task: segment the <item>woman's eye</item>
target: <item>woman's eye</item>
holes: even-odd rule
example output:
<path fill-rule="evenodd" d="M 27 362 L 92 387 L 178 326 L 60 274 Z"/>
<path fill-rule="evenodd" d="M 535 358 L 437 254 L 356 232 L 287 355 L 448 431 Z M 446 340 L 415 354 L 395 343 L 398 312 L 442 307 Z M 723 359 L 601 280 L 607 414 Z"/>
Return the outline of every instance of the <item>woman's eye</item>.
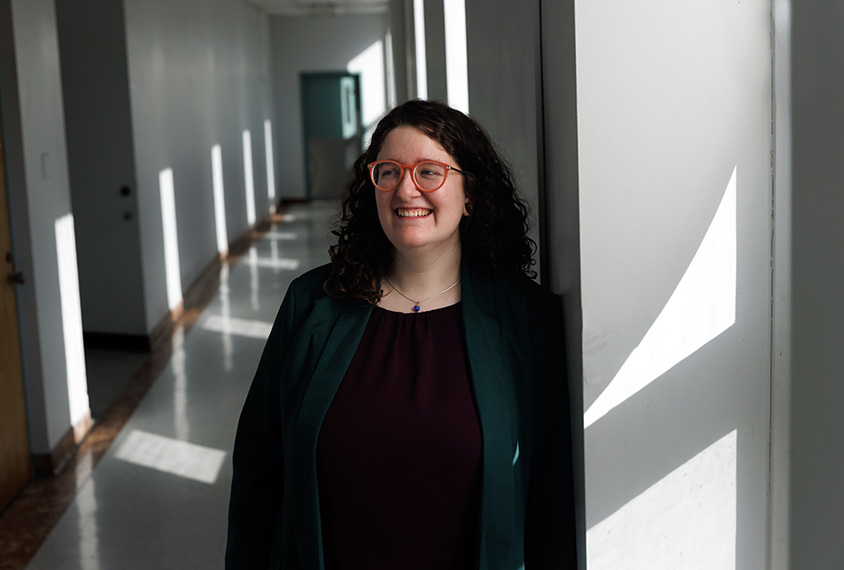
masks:
<path fill-rule="evenodd" d="M 441 177 L 443 174 L 442 169 L 434 167 L 421 167 L 417 172 L 417 176 L 428 178 L 432 178 Z"/>

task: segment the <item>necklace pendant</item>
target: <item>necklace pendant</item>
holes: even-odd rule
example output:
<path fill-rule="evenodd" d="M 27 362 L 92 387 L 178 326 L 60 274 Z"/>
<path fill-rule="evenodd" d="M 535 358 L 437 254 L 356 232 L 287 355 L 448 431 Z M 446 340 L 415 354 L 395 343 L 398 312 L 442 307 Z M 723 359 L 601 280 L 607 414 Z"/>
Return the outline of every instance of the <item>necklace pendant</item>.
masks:
<path fill-rule="evenodd" d="M 413 308 L 414 313 L 418 313 L 419 312 L 421 308 L 419 304 L 415 304 Z"/>

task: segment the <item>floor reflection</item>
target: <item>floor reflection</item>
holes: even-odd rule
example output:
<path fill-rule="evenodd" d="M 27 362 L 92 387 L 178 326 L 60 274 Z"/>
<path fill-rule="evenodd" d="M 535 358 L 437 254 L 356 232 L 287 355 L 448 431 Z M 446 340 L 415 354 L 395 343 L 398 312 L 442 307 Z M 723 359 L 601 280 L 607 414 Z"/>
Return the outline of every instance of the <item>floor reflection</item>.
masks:
<path fill-rule="evenodd" d="M 307 270 L 328 261 L 329 220 L 334 210 L 333 204 L 294 204 L 285 217 L 277 216 L 277 226 L 238 260 L 221 271 L 219 289 L 186 336 L 174 338 L 168 360 L 159 366 L 147 362 L 136 375 L 152 375 L 136 408 L 130 406 L 121 423 L 116 421 L 120 434 L 93 470 L 70 493 L 74 498 L 59 520 L 47 523 L 52 529 L 45 541 L 46 529 L 40 529 L 41 546 L 25 568 L 32 570 L 71 570 L 175 568 L 182 569 L 220 567 L 225 544 L 226 514 L 231 473 L 230 454 L 238 416 L 275 313 L 292 279 Z M 32 500 L 45 508 L 50 499 L 42 493 Z"/>

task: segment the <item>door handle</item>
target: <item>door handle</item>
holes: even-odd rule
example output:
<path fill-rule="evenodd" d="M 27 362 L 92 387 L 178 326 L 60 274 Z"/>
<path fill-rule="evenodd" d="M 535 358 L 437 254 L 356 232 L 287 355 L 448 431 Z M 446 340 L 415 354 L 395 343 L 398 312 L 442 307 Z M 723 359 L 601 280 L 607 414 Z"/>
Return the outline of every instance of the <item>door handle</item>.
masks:
<path fill-rule="evenodd" d="M 22 271 L 17 271 L 8 275 L 8 281 L 13 284 L 24 284 L 26 281 L 26 274 Z"/>

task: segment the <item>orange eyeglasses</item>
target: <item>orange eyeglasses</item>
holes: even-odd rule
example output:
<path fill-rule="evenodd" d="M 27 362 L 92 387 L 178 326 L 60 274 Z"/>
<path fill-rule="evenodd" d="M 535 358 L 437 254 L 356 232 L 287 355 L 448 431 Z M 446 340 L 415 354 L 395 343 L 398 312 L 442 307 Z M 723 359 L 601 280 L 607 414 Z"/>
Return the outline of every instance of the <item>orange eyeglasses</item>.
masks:
<path fill-rule="evenodd" d="M 415 164 L 403 164 L 390 160 L 380 160 L 368 164 L 371 179 L 376 188 L 383 191 L 390 191 L 394 189 L 400 184 L 405 168 L 411 171 L 411 179 L 416 187 L 423 192 L 429 192 L 436 191 L 444 185 L 449 171 L 454 171 L 462 174 L 462 171 L 445 163 L 428 160 L 419 162 Z"/>

